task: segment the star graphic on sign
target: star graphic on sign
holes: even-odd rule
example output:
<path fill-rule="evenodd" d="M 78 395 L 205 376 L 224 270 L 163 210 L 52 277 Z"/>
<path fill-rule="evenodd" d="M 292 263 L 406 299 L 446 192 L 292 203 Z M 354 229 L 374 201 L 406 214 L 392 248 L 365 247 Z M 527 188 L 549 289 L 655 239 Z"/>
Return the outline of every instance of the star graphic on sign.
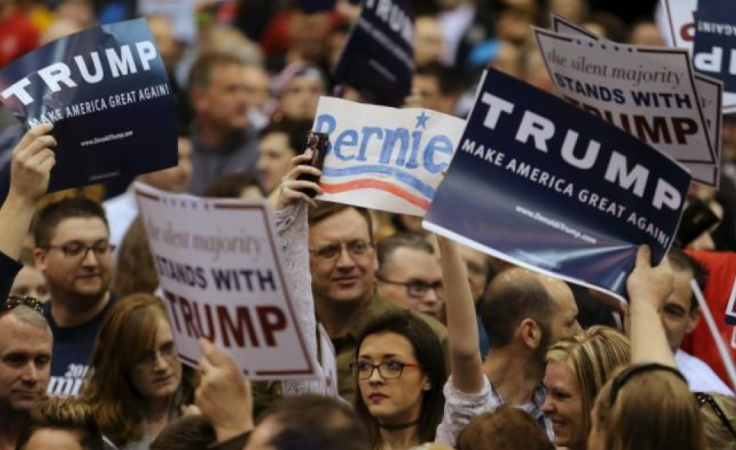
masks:
<path fill-rule="evenodd" d="M 417 121 L 415 128 L 419 128 L 420 127 L 426 129 L 426 127 L 427 123 L 430 118 L 428 115 L 427 116 L 423 110 L 420 115 L 416 117 Z"/>

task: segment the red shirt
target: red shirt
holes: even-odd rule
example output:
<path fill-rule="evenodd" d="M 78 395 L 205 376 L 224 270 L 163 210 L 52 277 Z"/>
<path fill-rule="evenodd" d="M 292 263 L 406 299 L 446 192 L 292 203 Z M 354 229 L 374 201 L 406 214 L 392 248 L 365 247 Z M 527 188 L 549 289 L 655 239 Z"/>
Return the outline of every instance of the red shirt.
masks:
<path fill-rule="evenodd" d="M 31 23 L 21 11 L 15 11 L 4 19 L 0 19 L 0 67 L 3 67 L 24 54 L 36 48 L 39 42 L 39 32 Z"/>
<path fill-rule="evenodd" d="M 734 337 L 734 327 L 726 323 L 725 313 L 736 276 L 736 252 L 687 251 L 705 267 L 708 272 L 708 279 L 704 293 L 705 297 L 717 326 L 723 339 L 730 350 L 732 358 L 736 361 L 736 350 L 732 341 Z M 711 335 L 706 322 L 703 318 L 695 330 L 683 339 L 682 349 L 706 362 L 726 384 L 731 384 L 714 340 Z M 730 387 L 736 390 L 736 385 Z"/>

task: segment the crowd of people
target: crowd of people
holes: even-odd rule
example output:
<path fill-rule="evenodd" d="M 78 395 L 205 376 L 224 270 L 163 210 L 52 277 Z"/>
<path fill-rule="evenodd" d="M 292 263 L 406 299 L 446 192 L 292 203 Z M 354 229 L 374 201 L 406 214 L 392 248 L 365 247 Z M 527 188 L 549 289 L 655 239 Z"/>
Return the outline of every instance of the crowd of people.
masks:
<path fill-rule="evenodd" d="M 346 0 L 337 0 L 333 11 L 306 14 L 299 1 L 229 1 L 191 1 L 190 26 L 159 11 L 146 16 L 167 70 L 176 107 L 178 166 L 134 178 L 168 192 L 220 198 L 263 199 L 273 207 L 289 292 L 311 358 L 320 361 L 319 324 L 326 330 L 335 352 L 338 397 L 327 396 L 321 381 L 277 380 L 251 383 L 224 351 L 204 338 L 199 341 L 202 356 L 197 368 L 182 363 L 159 289 L 159 280 L 130 179 L 48 194 L 57 144 L 51 123 L 26 130 L 0 107 L 0 175 L 4 164 L 10 180 L 0 219 L 0 450 L 271 449 L 403 450 L 407 449 L 736 450 L 736 398 L 724 363 L 705 323 L 691 280 L 701 289 L 732 355 L 736 358 L 736 333 L 723 319 L 736 274 L 736 120 L 724 116 L 720 188 L 693 185 L 688 198 L 705 203 L 721 220 L 683 248 L 673 247 L 660 265 L 652 266 L 650 249 L 642 245 L 626 283 L 629 302 L 516 266 L 422 230 L 421 218 L 317 201 L 306 192 L 321 188 L 304 175 L 321 176 L 305 146 L 320 96 L 336 93 L 358 102 L 362 95 L 330 75 L 361 6 Z M 530 33 L 530 25 L 545 26 L 547 12 L 556 12 L 613 41 L 664 46 L 651 1 L 641 19 L 638 5 L 626 18 L 584 0 L 410 0 L 415 14 L 415 74 L 406 104 L 464 117 L 472 106 L 475 82 L 488 65 L 550 92 L 555 91 Z M 1 0 L 0 5 L 0 69 L 39 45 L 102 23 L 135 17 L 156 1 L 136 0 Z"/>

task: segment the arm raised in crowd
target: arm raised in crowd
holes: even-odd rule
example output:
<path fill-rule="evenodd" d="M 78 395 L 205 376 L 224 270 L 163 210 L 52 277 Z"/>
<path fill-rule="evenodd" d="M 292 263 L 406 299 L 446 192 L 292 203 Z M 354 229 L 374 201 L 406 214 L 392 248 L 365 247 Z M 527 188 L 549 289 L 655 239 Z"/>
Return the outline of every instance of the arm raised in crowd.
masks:
<path fill-rule="evenodd" d="M 234 441 L 244 441 L 247 434 L 254 428 L 253 413 L 253 401 L 249 382 L 243 376 L 233 361 L 221 350 L 205 339 L 200 339 L 200 346 L 203 356 L 198 363 L 202 374 L 201 381 L 195 395 L 195 403 L 204 417 L 211 422 L 215 430 L 218 444 L 210 448 L 231 448 L 230 444 Z"/>
<path fill-rule="evenodd" d="M 651 267 L 651 252 L 648 246 L 643 246 L 638 249 L 635 269 L 628 278 L 627 285 L 630 302 L 629 310 L 630 326 L 630 336 L 632 351 L 632 364 L 648 362 L 653 362 L 675 367 L 674 357 L 668 343 L 660 317 L 660 311 L 673 289 L 673 272 L 666 257 L 658 267 Z"/>
<path fill-rule="evenodd" d="M 321 191 L 317 183 L 310 181 L 297 179 L 302 175 L 310 175 L 321 176 L 321 170 L 306 164 L 311 161 L 312 155 L 312 149 L 307 149 L 303 154 L 295 156 L 291 161 L 291 168 L 287 175 L 283 178 L 279 187 L 279 195 L 276 206 L 276 211 L 281 211 L 286 209 L 301 202 L 305 202 L 314 207 L 317 207 L 316 201 L 303 192 L 305 189 L 312 189 L 319 193 Z"/>
<path fill-rule="evenodd" d="M 316 205 L 315 201 L 301 190 L 312 189 L 319 193 L 319 188 L 316 183 L 297 179 L 302 175 L 307 174 L 319 176 L 321 172 L 316 168 L 306 165 L 311 159 L 312 153 L 309 149 L 303 154 L 292 158 L 290 171 L 284 176 L 279 187 L 279 195 L 276 206 L 276 221 L 279 238 L 279 244 L 283 252 L 292 300 L 301 329 L 304 334 L 308 350 L 315 363 L 318 361 L 316 316 L 309 267 L 307 210 L 306 205 Z M 324 392 L 324 379 L 317 381 L 284 381 L 282 385 L 285 396 Z"/>
<path fill-rule="evenodd" d="M 48 134 L 53 128 L 53 124 L 42 124 L 32 129 L 27 131 L 12 153 L 10 189 L 0 211 L 0 251 L 13 260 L 17 260 L 21 252 L 23 241 L 29 229 L 30 224 L 36 209 L 36 204 L 46 192 L 49 182 L 51 170 L 56 162 L 54 152 L 49 148 L 57 145 L 54 137 Z"/>
<path fill-rule="evenodd" d="M 445 290 L 447 323 L 449 332 L 450 354 L 453 386 L 461 392 L 472 394 L 481 392 L 483 385 L 482 361 L 480 354 L 478 329 L 475 325 L 476 321 L 475 305 L 468 281 L 466 266 L 461 257 L 457 244 L 446 238 L 438 236 Z"/>

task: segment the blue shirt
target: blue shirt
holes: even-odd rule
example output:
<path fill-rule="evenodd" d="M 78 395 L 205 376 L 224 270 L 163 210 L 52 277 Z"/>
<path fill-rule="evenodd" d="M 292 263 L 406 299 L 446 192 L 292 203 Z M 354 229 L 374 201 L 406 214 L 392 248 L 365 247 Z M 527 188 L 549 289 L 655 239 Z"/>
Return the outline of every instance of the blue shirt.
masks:
<path fill-rule="evenodd" d="M 111 293 L 108 303 L 103 310 L 89 321 L 80 325 L 72 327 L 60 327 L 56 325 L 51 315 L 52 301 L 46 302 L 44 306 L 44 315 L 48 321 L 52 331 L 54 340 L 51 364 L 51 378 L 47 392 L 49 396 L 77 397 L 88 371 L 88 365 L 96 342 L 98 331 L 105 316 L 117 299 L 115 295 Z"/>

